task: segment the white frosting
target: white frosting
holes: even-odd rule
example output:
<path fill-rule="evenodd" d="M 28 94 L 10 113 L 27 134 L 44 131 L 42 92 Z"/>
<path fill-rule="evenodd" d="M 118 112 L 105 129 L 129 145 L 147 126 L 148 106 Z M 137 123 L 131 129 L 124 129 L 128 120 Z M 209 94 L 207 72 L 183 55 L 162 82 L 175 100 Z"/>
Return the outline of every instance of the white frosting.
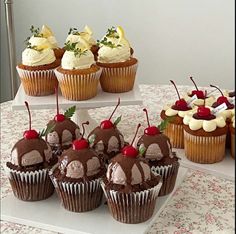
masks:
<path fill-rule="evenodd" d="M 141 173 L 136 165 L 134 164 L 131 170 L 131 176 L 132 174 L 131 180 L 131 184 L 140 184 L 142 181 L 142 177 Z"/>
<path fill-rule="evenodd" d="M 171 109 L 173 108 L 171 106 L 173 105 L 167 104 L 168 105 L 164 106 L 165 114 L 167 116 L 175 116 L 177 115 L 183 118 L 184 118 L 184 116 L 188 114 L 193 113 L 195 112 L 197 107 L 193 107 L 192 109 L 184 111 L 178 110 Z"/>
<path fill-rule="evenodd" d="M 107 152 L 109 153 L 114 152 L 118 152 L 119 150 L 119 143 L 118 139 L 114 136 L 113 136 L 109 139 L 108 143 L 108 147 Z"/>
<path fill-rule="evenodd" d="M 99 173 L 100 169 L 100 162 L 98 158 L 97 157 L 93 157 L 93 158 L 88 160 L 87 163 L 87 176 L 91 176 L 96 174 Z"/>
<path fill-rule="evenodd" d="M 117 163 L 116 163 L 111 167 L 113 168 L 109 168 L 112 170 L 111 178 L 110 179 L 114 182 L 112 183 L 119 184 L 124 184 L 122 185 L 126 184 L 126 176 L 123 170 L 119 164 Z M 107 173 L 108 174 L 110 170 L 108 170 Z"/>
<path fill-rule="evenodd" d="M 232 118 L 232 117 L 235 113 L 235 109 L 228 109 L 224 110 L 218 113 L 217 115 L 218 115 L 222 116 L 225 120 L 228 119 Z"/>
<path fill-rule="evenodd" d="M 75 161 L 70 162 L 68 166 L 67 165 L 66 175 L 67 177 L 74 178 L 82 178 L 84 175 L 84 169 L 82 163 L 78 161 L 74 160 Z"/>
<path fill-rule="evenodd" d="M 53 50 L 49 48 L 39 51 L 29 48 L 27 48 L 23 51 L 22 56 L 22 61 L 23 65 L 32 66 L 37 66 L 44 65 L 52 63 L 56 60 Z"/>
<path fill-rule="evenodd" d="M 210 106 L 214 103 L 215 99 L 214 96 L 210 96 L 205 99 L 205 104 L 206 106 Z M 199 106 L 203 105 L 204 103 L 204 99 L 198 99 L 198 98 L 194 100 L 193 103 L 194 105 Z M 188 93 L 184 96 L 184 98 L 187 102 L 192 98 L 188 95 L 192 94 L 190 92 Z"/>

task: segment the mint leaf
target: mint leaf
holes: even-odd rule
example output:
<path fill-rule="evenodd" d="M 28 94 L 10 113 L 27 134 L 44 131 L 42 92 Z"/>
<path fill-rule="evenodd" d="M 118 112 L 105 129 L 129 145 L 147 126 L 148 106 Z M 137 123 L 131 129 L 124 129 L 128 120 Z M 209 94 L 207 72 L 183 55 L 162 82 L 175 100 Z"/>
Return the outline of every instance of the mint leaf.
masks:
<path fill-rule="evenodd" d="M 69 118 L 70 119 L 74 114 L 76 110 L 76 106 L 73 106 L 69 108 L 64 112 L 65 117 Z"/>
<path fill-rule="evenodd" d="M 141 155 L 141 156 L 145 153 L 146 149 L 143 145 L 142 147 L 139 147 L 139 155 Z"/>
<path fill-rule="evenodd" d="M 161 121 L 161 122 L 157 127 L 160 131 L 161 132 L 165 130 L 168 124 L 172 119 L 174 117 L 170 116 L 172 117 L 167 117 L 166 119 Z"/>
<path fill-rule="evenodd" d="M 50 124 L 52 125 L 47 125 L 47 128 L 42 130 L 43 131 L 39 131 L 39 138 L 41 138 L 52 132 L 55 126 L 55 124 Z"/>
<path fill-rule="evenodd" d="M 115 120 L 114 125 L 117 126 L 121 120 L 122 116 L 120 116 Z"/>
<path fill-rule="evenodd" d="M 89 145 L 92 145 L 94 143 L 96 136 L 97 135 L 93 134 L 89 137 L 88 142 L 89 140 Z"/>

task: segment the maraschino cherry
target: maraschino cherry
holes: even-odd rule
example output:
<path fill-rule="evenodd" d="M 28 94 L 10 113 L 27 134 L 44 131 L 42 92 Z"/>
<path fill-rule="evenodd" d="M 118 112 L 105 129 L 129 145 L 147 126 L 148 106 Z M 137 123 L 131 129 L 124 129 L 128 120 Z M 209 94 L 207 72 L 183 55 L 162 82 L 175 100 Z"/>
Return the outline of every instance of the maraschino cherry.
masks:
<path fill-rule="evenodd" d="M 210 86 L 215 88 L 220 92 L 222 96 L 218 97 L 217 100 L 217 104 L 220 105 L 224 103 L 228 106 L 229 105 L 230 105 L 229 101 L 228 101 L 227 97 L 225 97 L 223 93 L 217 86 L 211 85 Z"/>
<path fill-rule="evenodd" d="M 90 123 L 87 121 L 83 123 L 82 124 L 83 133 L 82 131 L 82 137 L 79 139 L 74 140 L 72 144 L 72 148 L 75 150 L 80 150 L 85 149 L 89 147 L 89 143 L 88 142 L 84 137 L 85 132 L 85 128 L 84 125 L 88 125 Z"/>
<path fill-rule="evenodd" d="M 195 82 L 191 76 L 190 79 L 193 83 L 196 89 L 197 90 L 192 90 L 192 96 L 196 95 L 198 99 L 205 99 L 206 96 L 204 96 L 204 92 L 201 90 L 199 90 Z"/>
<path fill-rule="evenodd" d="M 145 128 L 144 132 L 146 135 L 150 135 L 153 136 L 159 134 L 160 134 L 160 130 L 155 126 L 150 126 L 149 118 L 148 116 L 148 112 L 146 108 L 143 109 L 143 110 L 146 114 L 146 115 L 148 126 L 149 127 Z"/>
<path fill-rule="evenodd" d="M 209 117 L 211 115 L 211 111 L 210 108 L 205 107 L 205 98 L 204 101 L 203 106 L 199 106 L 197 110 L 197 115 L 200 117 L 204 117 L 202 118 Z M 206 97 L 207 93 L 205 90 L 205 95 Z"/>
<path fill-rule="evenodd" d="M 139 152 L 132 146 L 137 135 L 139 129 L 141 125 L 142 124 L 138 124 L 134 137 L 130 145 L 125 146 L 122 150 L 122 154 L 126 157 L 134 158 L 137 157 Z"/>
<path fill-rule="evenodd" d="M 174 86 L 176 90 L 179 100 L 176 101 L 174 106 L 172 106 L 172 108 L 178 110 L 185 111 L 190 109 L 188 106 L 187 102 L 182 98 L 181 98 L 177 88 L 176 85 L 173 80 L 170 80 L 170 81 Z"/>
<path fill-rule="evenodd" d="M 37 131 L 32 129 L 31 128 L 31 115 L 28 102 L 25 101 L 25 105 L 28 111 L 29 117 L 29 130 L 26 130 L 23 135 L 25 139 L 34 139 L 38 138 L 39 135 Z"/>
<path fill-rule="evenodd" d="M 56 98 L 57 112 L 56 116 L 54 118 L 55 121 L 59 122 L 63 122 L 65 120 L 65 116 L 64 115 L 59 113 L 59 109 L 58 96 L 58 86 L 55 86 L 55 92 Z"/>
<path fill-rule="evenodd" d="M 111 119 L 117 108 L 120 104 L 120 98 L 118 98 L 118 102 L 109 119 L 107 120 L 102 121 L 100 125 L 101 128 L 104 129 L 109 129 L 113 127 L 114 125 L 111 121 Z"/>

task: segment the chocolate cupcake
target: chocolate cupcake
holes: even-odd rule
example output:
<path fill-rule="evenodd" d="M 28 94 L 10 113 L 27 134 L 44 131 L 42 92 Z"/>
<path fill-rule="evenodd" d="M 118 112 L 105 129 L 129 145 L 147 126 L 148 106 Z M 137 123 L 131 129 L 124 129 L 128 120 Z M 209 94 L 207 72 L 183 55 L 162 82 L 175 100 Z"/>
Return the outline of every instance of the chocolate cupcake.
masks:
<path fill-rule="evenodd" d="M 138 151 L 132 146 L 133 142 L 122 149 L 123 152 L 112 158 L 107 170 L 107 173 L 101 184 L 107 200 L 109 210 L 114 219 L 123 223 L 140 223 L 149 219 L 153 214 L 159 191 L 162 184 L 160 176 L 153 174 L 146 160 L 138 156 Z M 136 136 L 140 124 L 139 123 L 135 136 Z"/>
<path fill-rule="evenodd" d="M 53 194 L 54 188 L 52 184 L 48 175 L 49 169 L 56 163 L 56 159 L 52 157 L 52 152 L 50 147 L 42 138 L 45 132 L 50 131 L 48 128 L 40 133 L 36 132 L 35 130 L 31 129 L 31 116 L 30 119 L 29 130 L 24 132 L 24 138 L 18 141 L 14 146 L 11 152 L 11 161 L 7 162 L 5 169 L 9 179 L 14 195 L 19 199 L 25 201 L 35 201 L 42 200 L 47 198 Z M 30 117 L 30 113 L 27 101 L 26 104 Z"/>
<path fill-rule="evenodd" d="M 83 212 L 95 209 L 101 204 L 102 200 L 102 190 L 100 184 L 100 179 L 105 173 L 105 168 L 102 161 L 98 155 L 94 150 L 89 147 L 88 141 L 83 138 L 84 132 L 84 124 L 88 124 L 88 122 L 82 124 L 83 128 L 83 133 L 82 138 L 73 142 L 73 147 L 63 152 L 59 160 L 58 164 L 54 166 L 50 172 L 51 181 L 52 180 L 58 195 L 64 208 L 70 211 L 77 212 Z"/>
<path fill-rule="evenodd" d="M 121 119 L 121 117 L 118 117 L 116 121 L 112 124 L 111 119 L 116 110 L 120 103 L 120 99 L 118 99 L 118 103 L 116 106 L 109 119 L 101 122 L 100 126 L 96 127 L 88 136 L 88 139 L 93 142 L 91 146 L 103 159 L 106 164 L 108 164 L 110 159 L 120 152 L 122 148 L 123 148 L 125 144 L 123 134 L 118 130 L 117 126 Z"/>
<path fill-rule="evenodd" d="M 137 147 L 142 154 L 142 155 L 148 162 L 151 169 L 153 173 L 161 175 L 163 182 L 159 195 L 160 196 L 166 195 L 172 192 L 174 188 L 178 172 L 179 166 L 178 158 L 176 157 L 176 153 L 172 151 L 172 146 L 170 140 L 166 135 L 162 133 L 168 123 L 169 122 L 163 121 L 158 127 L 154 126 L 150 126 L 147 110 L 144 109 L 147 118 L 148 126 L 145 130 L 143 135 L 139 139 L 137 143 Z"/>

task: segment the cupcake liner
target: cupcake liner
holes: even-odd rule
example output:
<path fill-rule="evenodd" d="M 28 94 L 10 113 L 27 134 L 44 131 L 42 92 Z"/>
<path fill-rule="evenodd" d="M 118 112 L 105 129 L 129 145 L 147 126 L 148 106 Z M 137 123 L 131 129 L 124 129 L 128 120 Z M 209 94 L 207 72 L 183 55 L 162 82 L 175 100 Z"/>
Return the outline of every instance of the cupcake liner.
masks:
<path fill-rule="evenodd" d="M 172 147 L 177 148 L 184 148 L 184 137 L 183 128 L 183 124 L 180 124 L 168 123 L 166 129 L 164 130 L 164 134 L 168 136 L 172 145 Z"/>
<path fill-rule="evenodd" d="M 102 70 L 101 67 L 98 71 L 93 73 L 81 75 L 77 74 L 77 75 L 64 74 L 60 72 L 58 72 L 55 68 L 55 73 L 58 80 L 59 84 L 62 94 L 66 99 L 71 100 L 78 101 L 90 99 L 96 96 L 97 94 L 97 90 L 99 82 L 100 75 L 101 75 Z"/>
<path fill-rule="evenodd" d="M 153 214 L 156 203 L 156 200 L 162 184 L 161 180 L 155 187 L 139 192 L 135 192 L 127 194 L 112 190 L 105 190 L 105 184 L 101 181 L 101 185 L 107 200 L 109 210 L 114 219 L 120 222 L 125 223 L 131 223 L 129 224 L 139 223 L 143 222 L 149 219 Z"/>
<path fill-rule="evenodd" d="M 206 164 L 215 163 L 223 160 L 225 156 L 225 152 L 226 134 L 219 136 L 213 136 L 209 137 L 203 136 L 198 136 L 192 135 L 185 131 L 184 132 L 184 142 L 185 148 L 184 146 L 186 156 L 189 160 L 197 163 Z"/>
<path fill-rule="evenodd" d="M 234 159 L 235 157 L 235 134 L 233 133 L 231 133 L 231 155 Z"/>
<path fill-rule="evenodd" d="M 14 195 L 19 199 L 25 201 L 37 201 L 45 199 L 49 197 L 53 194 L 54 190 L 54 188 L 48 174 L 48 169 L 44 169 L 36 171 L 30 171 L 24 172 L 13 170 L 6 166 L 5 171 L 9 179 Z"/>
<path fill-rule="evenodd" d="M 179 167 L 179 162 L 177 162 L 171 165 L 156 167 L 152 166 L 151 169 L 152 172 L 156 175 L 160 175 L 162 178 L 162 186 L 161 188 L 158 196 L 164 196 L 171 193 L 173 190 L 175 186 L 177 176 Z"/>
<path fill-rule="evenodd" d="M 27 70 L 22 69 L 17 66 L 17 70 L 22 84 L 24 89 L 25 93 L 30 96 L 44 96 L 52 94 L 55 92 L 55 86 L 56 86 L 58 82 L 54 73 L 54 69 L 44 70 L 33 71 Z"/>
<path fill-rule="evenodd" d="M 100 78 L 101 88 L 102 86 L 103 91 L 113 93 L 118 93 L 127 92 L 133 89 L 136 73 L 138 67 L 138 63 L 135 64 L 130 66 L 122 67 L 116 67 L 112 68 L 104 67 Z"/>
<path fill-rule="evenodd" d="M 50 177 L 52 181 L 58 195 L 64 208 L 70 211 L 75 212 L 84 212 L 92 210 L 96 208 L 101 205 L 103 193 L 100 184 L 100 178 L 98 179 L 82 183 L 78 183 L 66 182 L 58 181 L 53 175 L 51 170 L 50 175 Z"/>

